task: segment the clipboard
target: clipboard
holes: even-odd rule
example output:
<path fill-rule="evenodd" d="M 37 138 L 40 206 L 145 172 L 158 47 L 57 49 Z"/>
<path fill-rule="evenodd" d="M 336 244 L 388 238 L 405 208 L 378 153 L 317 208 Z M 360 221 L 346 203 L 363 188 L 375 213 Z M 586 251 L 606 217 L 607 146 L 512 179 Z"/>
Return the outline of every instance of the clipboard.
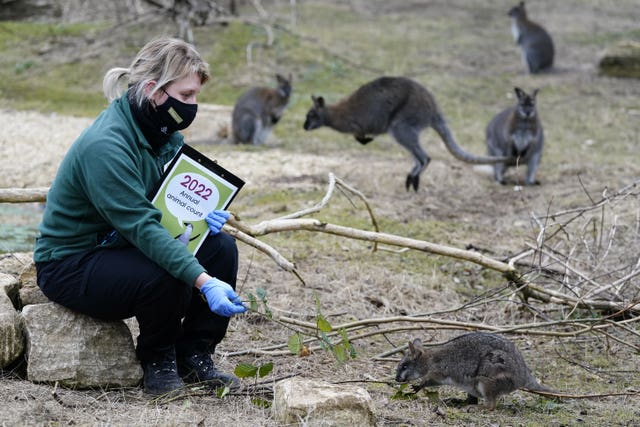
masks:
<path fill-rule="evenodd" d="M 167 229 L 171 236 L 185 244 L 192 253 L 196 253 L 210 232 L 205 220 L 208 213 L 217 209 L 227 209 L 244 184 L 244 181 L 195 149 L 187 144 L 183 145 L 164 172 L 158 186 L 150 195 L 151 202 L 162 212 L 161 224 Z"/>

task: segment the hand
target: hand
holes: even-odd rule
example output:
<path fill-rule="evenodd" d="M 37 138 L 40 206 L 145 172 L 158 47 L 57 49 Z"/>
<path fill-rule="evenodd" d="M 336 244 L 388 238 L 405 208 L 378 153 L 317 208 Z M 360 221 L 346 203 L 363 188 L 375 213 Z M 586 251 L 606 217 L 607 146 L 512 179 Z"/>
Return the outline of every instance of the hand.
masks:
<path fill-rule="evenodd" d="M 226 222 L 230 215 L 228 211 L 222 210 L 214 210 L 207 215 L 205 219 L 212 235 L 218 234 Z"/>
<path fill-rule="evenodd" d="M 215 278 L 212 278 L 204 283 L 199 290 L 205 297 L 211 311 L 219 315 L 227 317 L 231 317 L 232 315 L 245 312 L 246 308 L 243 304 L 240 298 L 229 284 Z"/>

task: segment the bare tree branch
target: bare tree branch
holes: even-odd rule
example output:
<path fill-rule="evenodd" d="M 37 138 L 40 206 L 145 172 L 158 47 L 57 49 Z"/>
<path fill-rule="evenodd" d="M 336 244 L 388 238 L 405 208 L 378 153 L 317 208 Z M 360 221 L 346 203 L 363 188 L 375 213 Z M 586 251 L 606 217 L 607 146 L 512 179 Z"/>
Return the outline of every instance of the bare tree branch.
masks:
<path fill-rule="evenodd" d="M 295 231 L 321 232 L 348 238 L 398 247 L 402 250 L 411 249 L 470 262 L 502 274 L 525 299 L 532 298 L 545 303 L 564 305 L 572 308 L 572 312 L 580 308 L 610 312 L 640 313 L 640 297 L 636 288 L 630 289 L 631 298 L 621 294 L 640 273 L 640 257 L 634 253 L 633 263 L 621 268 L 617 266 L 601 274 L 599 281 L 592 272 L 603 267 L 603 261 L 592 264 L 584 264 L 592 271 L 585 271 L 567 263 L 574 257 L 575 248 L 560 257 L 550 244 L 552 238 L 559 238 L 558 231 L 563 230 L 563 236 L 571 236 L 569 227 L 576 219 L 595 209 L 593 205 L 535 218 L 540 227 L 535 245 L 528 244 L 529 250 L 522 252 L 505 263 L 477 252 L 381 232 L 371 208 L 364 195 L 330 173 L 327 193 L 320 202 L 310 208 L 253 225 L 249 225 L 232 216 L 223 229 L 247 244 L 266 254 L 286 271 L 291 272 L 304 284 L 303 279 L 296 270 L 294 265 L 273 248 L 256 238 L 271 233 Z M 336 187 L 358 196 L 364 203 L 372 221 L 375 231 L 362 230 L 329 223 L 313 218 L 300 218 L 306 215 L 319 212 L 326 206 L 334 193 Z M 531 279 L 538 276 L 535 271 L 525 274 L 516 269 L 515 264 L 524 257 L 538 255 L 540 260 L 536 268 L 543 271 L 542 256 L 554 263 L 564 266 L 565 283 L 562 287 L 570 293 L 554 290 Z M 33 189 L 0 189 L 0 202 L 45 201 L 47 188 Z M 594 204 L 599 207 L 622 201 L 630 197 L 637 198 L 636 189 L 638 181 Z M 611 228 L 606 234 L 611 241 L 616 235 L 615 229 L 619 226 L 616 216 Z M 616 291 L 616 297 L 594 298 L 612 289 Z M 626 273 L 608 283 L 603 283 L 602 279 L 618 276 L 617 270 Z M 562 216 L 570 216 L 564 223 L 554 224 L 555 219 Z M 607 257 L 613 245 L 609 241 L 603 255 Z M 600 235 L 605 234 L 604 228 L 600 227 Z M 566 280 L 574 281 L 571 287 Z M 583 227 L 580 232 L 586 232 Z"/>

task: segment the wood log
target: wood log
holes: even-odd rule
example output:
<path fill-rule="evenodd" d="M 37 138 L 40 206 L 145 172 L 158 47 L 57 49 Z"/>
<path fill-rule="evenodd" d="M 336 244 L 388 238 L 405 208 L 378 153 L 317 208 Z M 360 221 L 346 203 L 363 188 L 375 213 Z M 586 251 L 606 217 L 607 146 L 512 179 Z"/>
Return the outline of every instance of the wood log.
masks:
<path fill-rule="evenodd" d="M 40 202 L 45 202 L 48 189 L 48 187 L 42 187 L 38 188 L 0 188 L 0 203 L 17 203 Z"/>

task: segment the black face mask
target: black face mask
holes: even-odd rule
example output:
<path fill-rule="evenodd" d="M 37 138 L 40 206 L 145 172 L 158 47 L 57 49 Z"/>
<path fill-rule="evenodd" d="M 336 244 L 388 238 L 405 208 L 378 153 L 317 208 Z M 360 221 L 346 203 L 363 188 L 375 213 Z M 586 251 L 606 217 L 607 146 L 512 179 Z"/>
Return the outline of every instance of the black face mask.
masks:
<path fill-rule="evenodd" d="M 161 132 L 169 135 L 176 131 L 185 129 L 192 123 L 196 116 L 198 107 L 197 104 L 188 104 L 180 101 L 165 92 L 168 97 L 166 101 L 163 104 L 156 106 L 156 112 Z"/>
<path fill-rule="evenodd" d="M 179 130 L 185 129 L 192 123 L 196 116 L 197 110 L 197 104 L 187 104 L 179 101 L 168 94 L 167 100 L 154 108 L 149 100 L 145 100 L 140 107 L 130 96 L 129 102 L 133 114 L 147 140 L 154 149 L 157 149 L 168 141 L 170 135 Z"/>

